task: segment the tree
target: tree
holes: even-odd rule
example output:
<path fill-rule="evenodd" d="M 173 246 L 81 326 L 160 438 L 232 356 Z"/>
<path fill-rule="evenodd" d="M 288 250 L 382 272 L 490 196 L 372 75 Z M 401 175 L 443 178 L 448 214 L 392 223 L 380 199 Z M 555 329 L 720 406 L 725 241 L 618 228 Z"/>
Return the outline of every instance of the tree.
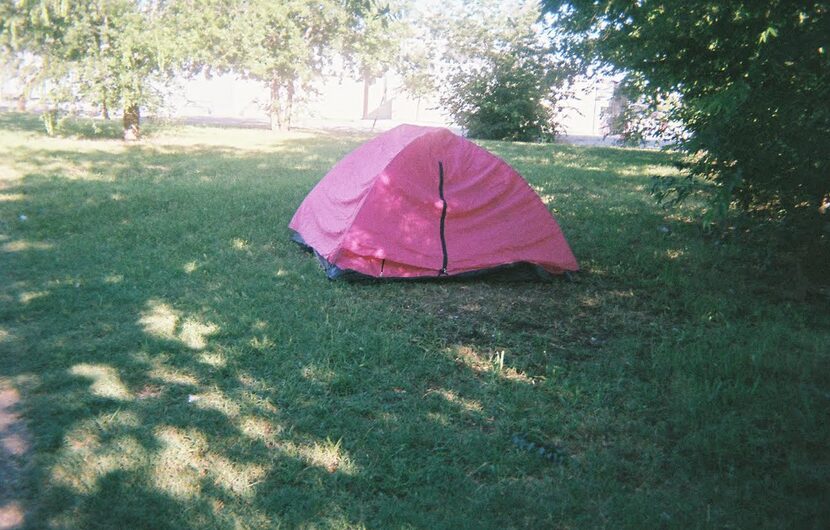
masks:
<path fill-rule="evenodd" d="M 167 59 L 171 54 L 168 48 L 175 45 L 164 28 L 164 4 L 157 2 L 137 2 L 129 0 L 105 0 L 75 3 L 57 0 L 41 0 L 37 2 L 4 2 L 0 12 L 4 21 L 0 34 L 4 46 L 9 53 L 36 58 L 39 65 L 36 79 L 52 87 L 46 95 L 51 104 L 46 114 L 47 130 L 51 130 L 57 105 L 71 97 L 97 102 L 106 117 L 115 105 L 123 110 L 124 139 L 138 139 L 140 132 L 140 107 L 152 102 L 158 85 L 173 73 L 172 65 Z"/>
<path fill-rule="evenodd" d="M 537 141 L 552 138 L 556 132 L 555 116 L 564 85 L 568 77 L 567 71 L 551 50 L 553 43 L 534 23 L 540 15 L 535 2 L 484 3 L 474 7 L 465 5 L 463 11 L 446 29 L 439 27 L 436 31 L 445 31 L 447 40 L 444 48 L 443 61 L 448 65 L 444 80 L 439 86 L 441 90 L 441 102 L 456 122 L 463 126 L 471 137 L 527 141 Z"/>
<path fill-rule="evenodd" d="M 447 39 L 440 27 L 432 27 L 437 17 L 436 13 L 422 11 L 417 4 L 412 3 L 402 7 L 399 15 L 402 22 L 395 28 L 399 39 L 398 52 L 393 68 L 401 78 L 403 91 L 417 100 L 416 114 L 416 121 L 419 120 L 422 99 L 437 93 L 438 87 L 436 81 L 439 75 L 441 50 L 439 45 Z M 444 35 L 442 38 L 435 35 Z"/>
<path fill-rule="evenodd" d="M 678 145 L 692 156 L 688 180 L 668 182 L 663 195 L 681 198 L 694 189 L 707 189 L 722 211 L 729 204 L 770 216 L 789 218 L 806 232 L 819 225 L 818 207 L 830 190 L 830 47 L 830 8 L 828 3 L 773 0 L 767 2 L 698 0 L 684 1 L 661 0 L 637 2 L 616 1 L 599 3 L 588 0 L 545 0 L 546 9 L 556 27 L 566 30 L 571 56 L 582 61 L 583 68 L 599 63 L 629 74 L 632 85 L 648 97 L 676 95 L 680 102 L 671 110 L 671 118 L 682 123 L 688 135 Z"/>
<path fill-rule="evenodd" d="M 54 44 L 56 34 L 62 30 L 61 18 L 55 19 L 56 15 L 65 14 L 68 8 L 57 1 L 44 0 L 36 4 L 5 2 L 0 3 L 0 49 L 6 62 L 14 67 L 23 86 L 18 101 L 18 110 L 26 110 L 26 102 L 34 86 L 63 71 L 61 62 L 56 60 L 54 56 L 58 48 Z"/>
<path fill-rule="evenodd" d="M 366 119 L 369 113 L 368 98 L 370 85 L 386 73 L 399 57 L 400 33 L 405 30 L 399 19 L 400 13 L 393 11 L 389 4 L 382 6 L 374 2 L 367 2 L 357 9 L 353 9 L 348 17 L 348 23 L 341 53 L 347 64 L 364 84 L 363 105 L 362 118 Z"/>
<path fill-rule="evenodd" d="M 268 108 L 272 130 L 290 129 L 293 111 L 297 98 L 305 91 L 311 90 L 314 83 L 341 50 L 348 50 L 344 43 L 350 30 L 362 31 L 361 24 L 375 24 L 372 13 L 382 18 L 386 13 L 376 8 L 374 0 L 252 0 L 234 5 L 218 0 L 180 0 L 174 8 L 178 28 L 187 48 L 193 50 L 193 57 L 189 62 L 191 71 L 206 68 L 212 71 L 231 72 L 266 84 L 270 94 Z M 361 40 L 354 36 L 350 42 L 363 53 L 367 75 L 374 74 L 374 64 L 368 61 L 368 49 L 358 47 Z M 202 15 L 191 17 L 193 10 L 201 11 Z"/>
<path fill-rule="evenodd" d="M 232 33 L 240 37 L 238 45 L 237 66 L 244 76 L 267 83 L 270 90 L 269 112 L 272 131 L 290 128 L 295 97 L 299 89 L 308 87 L 329 60 L 343 23 L 344 13 L 340 4 L 330 0 L 322 0 L 314 2 L 299 0 L 276 2 L 263 0 L 250 2 L 243 16 L 238 17 Z"/>
<path fill-rule="evenodd" d="M 405 92 L 416 99 L 416 121 L 420 119 L 421 102 L 423 98 L 435 93 L 436 89 L 435 82 L 435 73 L 429 47 L 421 39 L 411 39 L 404 47 L 396 65 L 396 69 L 402 80 L 402 87 Z"/>

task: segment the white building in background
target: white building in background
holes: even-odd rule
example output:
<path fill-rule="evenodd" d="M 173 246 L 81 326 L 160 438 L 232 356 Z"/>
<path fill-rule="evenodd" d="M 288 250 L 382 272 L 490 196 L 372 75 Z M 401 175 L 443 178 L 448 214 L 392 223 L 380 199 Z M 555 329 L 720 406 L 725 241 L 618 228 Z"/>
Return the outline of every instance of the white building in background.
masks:
<path fill-rule="evenodd" d="M 293 124 L 299 126 L 318 126 L 326 124 L 361 127 L 374 123 L 381 128 L 404 122 L 438 125 L 448 125 L 450 120 L 439 110 L 436 98 L 424 98 L 420 101 L 415 100 L 402 90 L 399 79 L 390 74 L 369 85 L 367 95 L 368 102 L 369 120 L 363 120 L 364 83 L 346 77 L 328 76 L 318 83 L 314 91 L 299 95 L 295 103 Z M 266 122 L 268 118 L 266 109 L 269 99 L 269 91 L 265 84 L 227 74 L 208 79 L 202 76 L 178 82 L 179 88 L 165 105 L 164 114 L 173 117 L 196 117 L 233 118 Z"/>
<path fill-rule="evenodd" d="M 413 123 L 441 126 L 452 126 L 452 119 L 441 109 L 436 96 L 416 100 L 403 91 L 400 81 L 395 75 L 390 74 L 368 86 L 368 100 L 369 120 L 363 120 L 364 83 L 347 77 L 327 76 L 318 84 L 315 92 L 304 95 L 295 107 L 294 124 L 301 127 L 335 126 L 361 128 L 374 127 L 384 129 L 402 123 Z M 264 84 L 227 75 L 209 78 L 200 77 L 181 81 L 178 95 L 170 99 L 165 113 L 173 117 L 196 117 L 229 118 L 267 122 L 266 107 L 270 93 Z M 566 136 L 604 137 L 608 132 L 603 119 L 603 112 L 608 106 L 613 94 L 615 82 L 612 78 L 591 81 L 583 80 L 577 82 L 572 89 L 573 96 L 562 102 L 563 110 L 561 115 L 562 131 Z"/>
<path fill-rule="evenodd" d="M 609 133 L 605 117 L 605 113 L 611 103 L 618 81 L 608 77 L 589 79 L 578 79 L 571 88 L 572 95 L 561 103 L 563 108 L 560 118 L 563 130 L 566 135 L 571 136 L 604 137 Z"/>

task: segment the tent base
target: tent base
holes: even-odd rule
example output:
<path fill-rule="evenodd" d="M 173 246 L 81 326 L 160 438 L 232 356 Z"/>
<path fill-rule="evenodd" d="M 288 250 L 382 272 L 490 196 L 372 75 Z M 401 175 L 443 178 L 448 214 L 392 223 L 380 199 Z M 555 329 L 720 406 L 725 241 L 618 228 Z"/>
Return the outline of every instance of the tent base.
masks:
<path fill-rule="evenodd" d="M 432 277 L 426 276 L 409 278 L 395 277 L 377 277 L 364 274 L 353 270 L 343 269 L 329 262 L 312 247 L 306 243 L 299 233 L 292 231 L 291 239 L 306 251 L 314 255 L 330 280 L 363 281 L 436 281 L 460 280 L 485 277 L 499 281 L 552 281 L 556 276 L 538 265 L 526 262 L 511 263 L 483 269 L 456 274 L 444 275 Z"/>

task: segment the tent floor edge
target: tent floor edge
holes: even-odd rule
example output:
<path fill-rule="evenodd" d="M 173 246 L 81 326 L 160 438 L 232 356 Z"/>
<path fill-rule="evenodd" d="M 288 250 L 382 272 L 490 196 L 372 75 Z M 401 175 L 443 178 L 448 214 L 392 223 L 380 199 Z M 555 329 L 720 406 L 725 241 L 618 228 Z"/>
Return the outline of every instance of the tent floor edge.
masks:
<path fill-rule="evenodd" d="M 576 272 L 566 270 L 559 274 L 552 273 L 541 266 L 530 262 L 516 262 L 454 274 L 443 274 L 438 276 L 399 277 L 391 276 L 373 276 L 349 269 L 343 269 L 330 262 L 307 243 L 298 232 L 292 230 L 290 239 L 299 245 L 304 251 L 314 255 L 327 276 L 329 280 L 341 280 L 359 282 L 388 282 L 392 281 L 415 282 L 428 282 L 432 280 L 444 281 L 453 280 L 461 281 L 471 279 L 487 278 L 497 281 L 515 282 L 528 281 L 540 281 L 551 282 L 560 276 L 569 283 L 576 281 Z"/>

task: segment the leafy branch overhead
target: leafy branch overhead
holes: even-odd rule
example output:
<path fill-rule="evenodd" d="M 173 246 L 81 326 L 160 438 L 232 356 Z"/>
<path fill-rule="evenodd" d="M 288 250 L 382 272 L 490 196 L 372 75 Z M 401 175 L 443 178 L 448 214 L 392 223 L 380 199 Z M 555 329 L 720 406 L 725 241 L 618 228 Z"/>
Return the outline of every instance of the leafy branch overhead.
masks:
<path fill-rule="evenodd" d="M 725 211 L 730 205 L 776 217 L 786 217 L 806 236 L 822 225 L 818 207 L 830 190 L 830 39 L 830 5 L 825 2 L 718 2 L 714 0 L 626 2 L 545 0 L 545 7 L 555 26 L 566 31 L 569 55 L 586 70 L 599 63 L 628 74 L 628 83 L 652 101 L 660 101 L 660 96 L 675 95 L 680 98 L 668 117 L 681 123 L 687 133 L 680 146 L 694 156 L 689 175 L 707 184 L 718 210 Z"/>

